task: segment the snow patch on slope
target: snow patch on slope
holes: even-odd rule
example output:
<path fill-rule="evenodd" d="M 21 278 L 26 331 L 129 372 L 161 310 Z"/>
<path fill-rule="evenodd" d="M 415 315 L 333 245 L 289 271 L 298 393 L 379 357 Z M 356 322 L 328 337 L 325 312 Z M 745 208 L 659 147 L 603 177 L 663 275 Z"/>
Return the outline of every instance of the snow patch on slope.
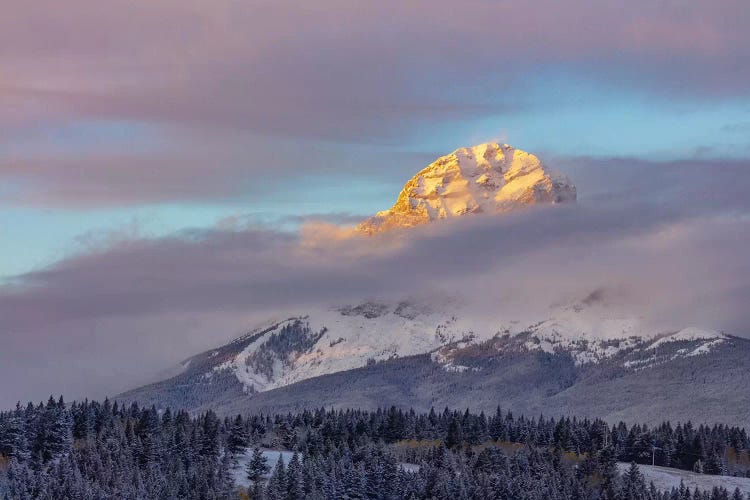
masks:
<path fill-rule="evenodd" d="M 681 483 L 692 491 L 696 488 L 705 491 L 710 491 L 715 487 L 720 487 L 722 486 L 732 492 L 735 488 L 739 488 L 742 493 L 750 494 L 750 478 L 723 476 L 700 474 L 688 471 L 658 466 L 642 465 L 638 465 L 639 470 L 643 475 L 647 484 L 653 482 L 656 488 L 663 491 L 667 491 L 673 488 L 679 488 Z M 621 462 L 617 464 L 618 471 L 623 474 L 631 467 L 629 463 Z"/>
<path fill-rule="evenodd" d="M 648 357 L 629 360 L 624 363 L 624 367 L 641 370 L 682 358 L 704 355 L 709 353 L 715 348 L 728 340 L 727 336 L 719 332 L 691 327 L 675 332 L 659 336 L 655 341 L 646 343 L 635 351 L 641 351 L 645 353 L 651 353 Z M 672 348 L 674 344 L 688 344 L 688 346 L 676 349 Z"/>
<path fill-rule="evenodd" d="M 376 302 L 372 301 L 357 305 L 316 310 L 307 315 L 283 321 L 249 344 L 231 359 L 214 367 L 213 371 L 231 370 L 247 389 L 255 391 L 266 391 L 318 376 L 365 366 L 369 363 L 400 357 L 428 353 L 442 346 L 464 338 L 464 332 L 474 330 L 478 324 L 472 321 L 460 320 L 441 307 L 439 312 L 423 304 L 404 301 L 394 303 Z M 285 328 L 289 329 L 296 322 L 304 324 L 315 337 L 313 345 L 308 348 L 281 353 L 267 350 L 273 337 L 281 335 Z M 257 371 L 257 356 L 263 350 L 265 354 L 264 372 Z"/>
<path fill-rule="evenodd" d="M 633 348 L 642 338 L 652 335 L 641 323 L 637 318 L 611 318 L 588 314 L 583 314 L 579 311 L 571 310 L 566 310 L 559 315 L 538 325 L 530 326 L 531 340 L 527 341 L 525 346 L 530 349 L 538 348 L 547 352 L 558 350 L 570 351 L 578 364 L 582 364 L 600 361 L 614 356 L 623 350 Z"/>
<path fill-rule="evenodd" d="M 602 362 L 619 356 L 625 368 L 641 370 L 681 358 L 706 354 L 730 338 L 718 332 L 694 328 L 687 328 L 667 334 L 638 317 L 626 317 L 616 313 L 601 296 L 602 292 L 598 291 L 583 301 L 555 309 L 549 319 L 521 328 L 516 323 L 513 328 L 505 329 L 503 336 L 497 335 L 491 345 L 499 351 L 539 351 L 551 354 L 562 352 L 569 353 L 577 366 Z M 465 371 L 472 368 L 457 361 L 467 354 L 471 359 L 470 344 L 481 342 L 485 336 L 480 335 L 467 342 L 461 342 L 442 347 L 432 355 L 433 361 L 440 364 L 448 371 Z"/>
<path fill-rule="evenodd" d="M 648 349 L 655 349 L 666 344 L 673 342 L 680 342 L 709 341 L 713 346 L 726 340 L 728 337 L 721 333 L 711 330 L 707 330 L 693 327 L 689 327 L 668 335 L 663 336 L 648 346 Z M 701 354 L 698 352 L 692 355 Z"/>

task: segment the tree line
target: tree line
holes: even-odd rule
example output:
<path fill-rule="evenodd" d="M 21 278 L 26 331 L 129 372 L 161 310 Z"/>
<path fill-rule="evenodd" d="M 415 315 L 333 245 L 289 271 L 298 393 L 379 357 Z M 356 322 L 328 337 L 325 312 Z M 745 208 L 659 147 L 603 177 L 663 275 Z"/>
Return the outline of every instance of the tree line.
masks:
<path fill-rule="evenodd" d="M 653 427 L 620 423 L 612 426 L 599 419 L 524 417 L 500 409 L 489 415 L 447 410 L 421 413 L 393 408 L 371 411 L 318 409 L 283 415 L 251 415 L 220 418 L 212 411 L 193 416 L 186 412 L 94 401 L 66 403 L 61 398 L 0 413 L 0 498 L 17 499 L 178 499 L 219 499 L 244 497 L 291 500 L 300 498 L 451 499 L 494 498 L 502 499 L 747 500 L 741 492 L 718 488 L 711 491 L 691 491 L 684 487 L 660 492 L 646 481 L 635 464 L 624 475 L 617 472 L 616 461 L 663 465 L 712 474 L 748 475 L 747 452 L 750 442 L 744 429 L 722 425 L 663 424 Z M 268 463 L 260 447 L 294 451 L 289 462 Z"/>

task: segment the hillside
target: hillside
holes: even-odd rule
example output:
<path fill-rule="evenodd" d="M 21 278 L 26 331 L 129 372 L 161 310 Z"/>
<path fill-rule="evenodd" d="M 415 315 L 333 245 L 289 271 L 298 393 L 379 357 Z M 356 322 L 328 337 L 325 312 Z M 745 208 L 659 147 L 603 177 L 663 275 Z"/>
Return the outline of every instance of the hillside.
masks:
<path fill-rule="evenodd" d="M 210 378 L 189 370 L 173 378 L 122 394 L 118 398 L 160 407 L 182 403 L 195 412 L 212 408 L 223 415 L 244 412 L 283 412 L 323 407 L 372 409 L 391 405 L 423 411 L 446 407 L 491 411 L 498 405 L 527 414 L 598 416 L 610 421 L 658 423 L 664 420 L 725 423 L 750 427 L 750 394 L 746 389 L 750 384 L 750 340 L 730 337 L 707 353 L 687 357 L 677 354 L 682 350 L 693 351 L 700 348 L 700 341 L 690 340 L 677 342 L 659 351 L 662 362 L 653 363 L 653 353 L 630 350 L 598 363 L 577 364 L 570 352 L 533 350 L 498 351 L 496 346 L 486 343 L 457 350 L 453 355 L 464 369 L 447 369 L 428 354 L 399 358 L 373 363 L 365 367 L 323 375 L 264 392 L 248 391 L 230 372 L 220 372 Z"/>

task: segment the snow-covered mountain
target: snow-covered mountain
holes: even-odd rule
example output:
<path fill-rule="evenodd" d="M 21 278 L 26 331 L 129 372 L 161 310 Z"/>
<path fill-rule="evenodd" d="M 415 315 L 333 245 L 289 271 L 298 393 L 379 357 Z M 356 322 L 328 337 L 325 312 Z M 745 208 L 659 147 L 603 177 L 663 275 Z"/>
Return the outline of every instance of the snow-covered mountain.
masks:
<path fill-rule="evenodd" d="M 448 370 L 467 369 L 454 361 L 455 355 L 477 345 L 492 343 L 499 350 L 558 352 L 568 352 L 578 365 L 600 362 L 627 351 L 647 355 L 623 360 L 624 366 L 639 369 L 664 361 L 657 356 L 659 348 L 674 342 L 687 342 L 689 347 L 677 351 L 670 356 L 695 356 L 707 353 L 728 338 L 723 333 L 691 327 L 678 328 L 666 331 L 651 328 L 636 317 L 622 317 L 607 305 L 581 302 L 551 310 L 550 316 L 532 324 L 525 324 L 511 318 L 481 319 L 472 316 L 459 301 L 443 300 L 437 305 L 411 299 L 398 302 L 370 301 L 358 304 L 314 311 L 277 322 L 269 328 L 256 329 L 242 338 L 249 341 L 231 357 L 213 366 L 204 375 L 209 378 L 218 371 L 230 371 L 250 392 L 262 392 L 318 376 L 353 369 L 384 360 L 430 353 L 434 361 Z"/>
<path fill-rule="evenodd" d="M 361 232 L 369 234 L 396 228 L 411 227 L 438 219 L 450 218 L 475 213 L 503 213 L 530 204 L 571 202 L 576 200 L 576 188 L 564 175 L 551 171 L 534 155 L 512 147 L 506 144 L 488 143 L 471 147 L 461 148 L 439 158 L 418 173 L 406 183 L 392 208 L 378 213 L 360 224 L 357 229 Z"/>
<path fill-rule="evenodd" d="M 606 300 L 601 300 L 603 290 L 596 290 L 582 300 L 550 308 L 547 316 L 531 323 L 515 319 L 476 315 L 465 301 L 450 298 L 391 301 L 367 301 L 356 304 L 312 310 L 262 325 L 228 344 L 190 358 L 182 364 L 181 373 L 170 386 L 187 392 L 199 390 L 211 394 L 219 388 L 232 387 L 231 398 L 237 398 L 275 390 L 308 380 L 370 366 L 387 361 L 425 355 L 433 366 L 447 373 L 481 372 L 482 368 L 476 360 L 490 357 L 552 355 L 568 356 L 572 369 L 585 369 L 601 364 L 634 373 L 685 359 L 696 359 L 713 352 L 731 339 L 720 332 L 683 326 L 665 330 L 650 326 L 641 318 L 624 316 Z"/>
<path fill-rule="evenodd" d="M 174 377 L 122 394 L 123 399 L 198 409 L 283 411 L 321 405 L 368 407 L 396 404 L 426 409 L 433 405 L 461 405 L 487 409 L 506 403 L 531 412 L 565 411 L 629 419 L 661 419 L 671 411 L 675 421 L 689 414 L 698 419 L 715 405 L 734 401 L 732 423 L 750 423 L 748 415 L 737 413 L 750 399 L 742 385 L 725 385 L 727 373 L 750 384 L 750 342 L 676 321 L 668 326 L 651 324 L 620 302 L 619 294 L 600 288 L 579 299 L 548 306 L 541 305 L 525 317 L 476 303 L 469 290 L 452 297 L 429 295 L 408 298 L 390 297 L 301 310 L 269 321 L 229 343 L 185 360 Z M 435 161 L 406 184 L 394 207 L 363 222 L 357 229 L 367 234 L 395 228 L 406 228 L 434 220 L 479 212 L 500 213 L 528 204 L 570 202 L 576 200 L 576 188 L 562 175 L 550 173 L 534 155 L 495 143 L 460 149 Z M 686 398 L 694 397 L 701 369 L 703 384 L 701 396 L 705 404 L 692 406 Z M 664 401 L 645 406 L 640 401 L 645 393 Z M 659 391 L 653 379 L 660 378 L 670 391 Z"/>

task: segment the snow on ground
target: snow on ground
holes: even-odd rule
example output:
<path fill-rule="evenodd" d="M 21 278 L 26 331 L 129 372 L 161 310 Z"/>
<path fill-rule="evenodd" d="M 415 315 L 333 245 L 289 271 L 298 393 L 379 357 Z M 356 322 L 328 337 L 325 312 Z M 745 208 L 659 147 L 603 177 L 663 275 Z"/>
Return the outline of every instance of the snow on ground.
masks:
<path fill-rule="evenodd" d="M 682 482 L 693 491 L 696 487 L 702 490 L 710 490 L 714 487 L 723 486 L 731 492 L 738 487 L 744 494 L 750 494 L 750 478 L 699 474 L 689 471 L 657 466 L 639 465 L 639 469 L 644 476 L 647 483 L 653 482 L 658 490 L 668 490 L 674 487 L 678 488 Z M 238 486 L 249 487 L 249 482 L 246 477 L 245 468 L 251 458 L 253 450 L 249 448 L 244 454 L 238 457 L 238 465 L 233 471 L 235 482 Z M 262 449 L 263 454 L 267 458 L 269 466 L 272 470 L 281 455 L 283 462 L 288 464 L 294 452 L 266 449 Z M 415 473 L 420 470 L 420 465 L 408 463 L 400 463 L 399 466 L 406 472 Z M 630 467 L 629 463 L 621 462 L 616 465 L 620 473 L 624 473 Z M 271 477 L 269 472 L 266 477 Z"/>
<path fill-rule="evenodd" d="M 674 487 L 679 487 L 681 480 L 691 491 L 697 487 L 702 490 L 710 490 L 714 487 L 723 486 L 731 492 L 738 487 L 744 494 L 750 494 L 750 478 L 746 478 L 727 476 L 719 476 L 700 474 L 688 471 L 658 466 L 639 465 L 639 468 L 645 478 L 647 483 L 653 482 L 657 489 L 662 490 L 668 490 Z M 630 463 L 617 463 L 619 472 L 624 473 L 630 467 Z"/>
<path fill-rule="evenodd" d="M 399 467 L 405 472 L 410 473 L 417 473 L 421 470 L 421 466 L 417 464 L 408 463 L 402 462 L 404 463 L 399 463 Z"/>
<path fill-rule="evenodd" d="M 252 457 L 253 452 L 253 448 L 248 448 L 245 453 L 238 457 L 238 464 L 233 471 L 234 480 L 237 486 L 247 487 L 251 486 L 246 476 L 246 467 Z M 280 454 L 285 465 L 289 463 L 294 452 L 266 449 L 260 449 L 267 460 L 267 464 L 270 468 L 267 477 L 270 477 L 271 472 L 278 461 Z"/>
<path fill-rule="evenodd" d="M 667 343 L 673 342 L 684 341 L 694 342 L 695 341 L 709 341 L 710 345 L 718 344 L 727 339 L 725 335 L 715 331 L 696 328 L 686 328 L 670 335 L 663 336 L 646 348 L 649 349 L 654 349 Z M 695 352 L 688 355 L 697 355 L 708 351 Z"/>

